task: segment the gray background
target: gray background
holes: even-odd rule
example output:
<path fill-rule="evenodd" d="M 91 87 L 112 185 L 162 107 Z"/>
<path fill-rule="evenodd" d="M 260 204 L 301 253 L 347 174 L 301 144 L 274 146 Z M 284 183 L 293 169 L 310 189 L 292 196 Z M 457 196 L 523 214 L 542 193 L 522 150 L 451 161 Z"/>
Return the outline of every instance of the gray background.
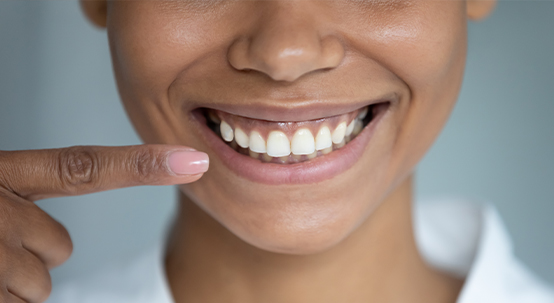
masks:
<path fill-rule="evenodd" d="M 515 242 L 517 255 L 541 277 L 554 283 L 554 219 L 554 57 L 554 1 L 502 1 L 488 21 L 469 24 L 470 44 L 466 77 L 460 100 L 447 127 L 419 167 L 417 195 L 421 198 L 453 195 L 492 202 L 497 206 Z M 112 75 L 105 32 L 90 27 L 80 14 L 76 1 L 17 1 L 0 1 L 0 150 L 60 147 L 74 145 L 123 145 L 140 143 L 120 106 Z M 83 275 L 105 263 L 114 264 L 137 254 L 161 239 L 175 206 L 175 189 L 171 187 L 142 187 L 81 196 L 40 201 L 39 205 L 64 224 L 73 236 L 75 248 L 72 259 L 52 272 L 54 284 L 76 275 Z"/>

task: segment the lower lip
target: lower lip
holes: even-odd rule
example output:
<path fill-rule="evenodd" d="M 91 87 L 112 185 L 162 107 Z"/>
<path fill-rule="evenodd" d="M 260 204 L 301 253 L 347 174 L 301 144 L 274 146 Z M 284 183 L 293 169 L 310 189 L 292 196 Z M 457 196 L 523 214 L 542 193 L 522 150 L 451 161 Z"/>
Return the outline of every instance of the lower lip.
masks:
<path fill-rule="evenodd" d="M 271 185 L 298 184 L 306 184 L 317 183 L 334 177 L 342 173 L 351 167 L 360 159 L 374 132 L 376 127 L 388 111 L 388 109 L 381 112 L 351 141 L 343 147 L 330 153 L 305 162 L 290 164 L 262 163 L 261 161 L 239 153 L 223 142 L 223 140 L 209 128 L 206 124 L 205 118 L 199 113 L 194 114 L 201 134 L 214 151 L 228 168 L 239 176 L 254 182 Z"/>

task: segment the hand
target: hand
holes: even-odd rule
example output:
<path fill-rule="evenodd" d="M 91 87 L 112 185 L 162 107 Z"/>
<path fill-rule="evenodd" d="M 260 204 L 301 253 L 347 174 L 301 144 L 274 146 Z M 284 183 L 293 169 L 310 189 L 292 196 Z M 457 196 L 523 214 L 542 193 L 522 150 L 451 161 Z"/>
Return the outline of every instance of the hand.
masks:
<path fill-rule="evenodd" d="M 168 185 L 189 183 L 198 180 L 208 168 L 208 158 L 206 154 L 179 146 L 155 145 L 139 145 L 137 146 L 116 147 L 80 146 L 61 149 L 17 151 L 0 151 L 0 302 L 44 302 L 51 292 L 51 280 L 48 270 L 61 264 L 68 259 L 72 251 L 72 242 L 66 229 L 31 201 L 60 196 L 78 195 L 119 188 L 142 185 Z"/>

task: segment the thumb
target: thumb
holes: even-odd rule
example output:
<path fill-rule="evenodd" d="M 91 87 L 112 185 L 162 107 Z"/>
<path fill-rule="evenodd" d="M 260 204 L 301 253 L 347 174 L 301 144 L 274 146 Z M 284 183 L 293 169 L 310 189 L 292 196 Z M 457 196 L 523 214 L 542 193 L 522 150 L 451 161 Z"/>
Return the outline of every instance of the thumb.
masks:
<path fill-rule="evenodd" d="M 111 147 L 95 146 L 79 146 L 57 149 L 13 151 L 0 151 L 0 186 L 28 200 L 36 200 L 53 197 L 78 195 L 126 187 L 144 185 L 168 185 L 189 183 L 198 180 L 208 168 L 209 162 L 207 154 L 182 146 L 160 145 L 138 145 L 134 146 Z"/>

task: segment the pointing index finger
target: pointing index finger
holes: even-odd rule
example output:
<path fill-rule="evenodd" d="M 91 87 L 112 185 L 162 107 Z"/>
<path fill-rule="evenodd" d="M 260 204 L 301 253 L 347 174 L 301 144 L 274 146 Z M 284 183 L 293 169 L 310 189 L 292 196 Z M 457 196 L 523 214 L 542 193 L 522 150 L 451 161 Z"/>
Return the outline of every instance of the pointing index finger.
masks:
<path fill-rule="evenodd" d="M 0 185 L 22 197 L 31 200 L 37 200 L 51 197 L 77 195 L 125 187 L 145 185 L 168 185 L 189 183 L 198 179 L 208 169 L 209 161 L 207 154 L 182 146 L 160 145 L 137 145 L 117 147 L 89 146 L 79 146 L 57 149 L 16 151 L 0 152 Z"/>

